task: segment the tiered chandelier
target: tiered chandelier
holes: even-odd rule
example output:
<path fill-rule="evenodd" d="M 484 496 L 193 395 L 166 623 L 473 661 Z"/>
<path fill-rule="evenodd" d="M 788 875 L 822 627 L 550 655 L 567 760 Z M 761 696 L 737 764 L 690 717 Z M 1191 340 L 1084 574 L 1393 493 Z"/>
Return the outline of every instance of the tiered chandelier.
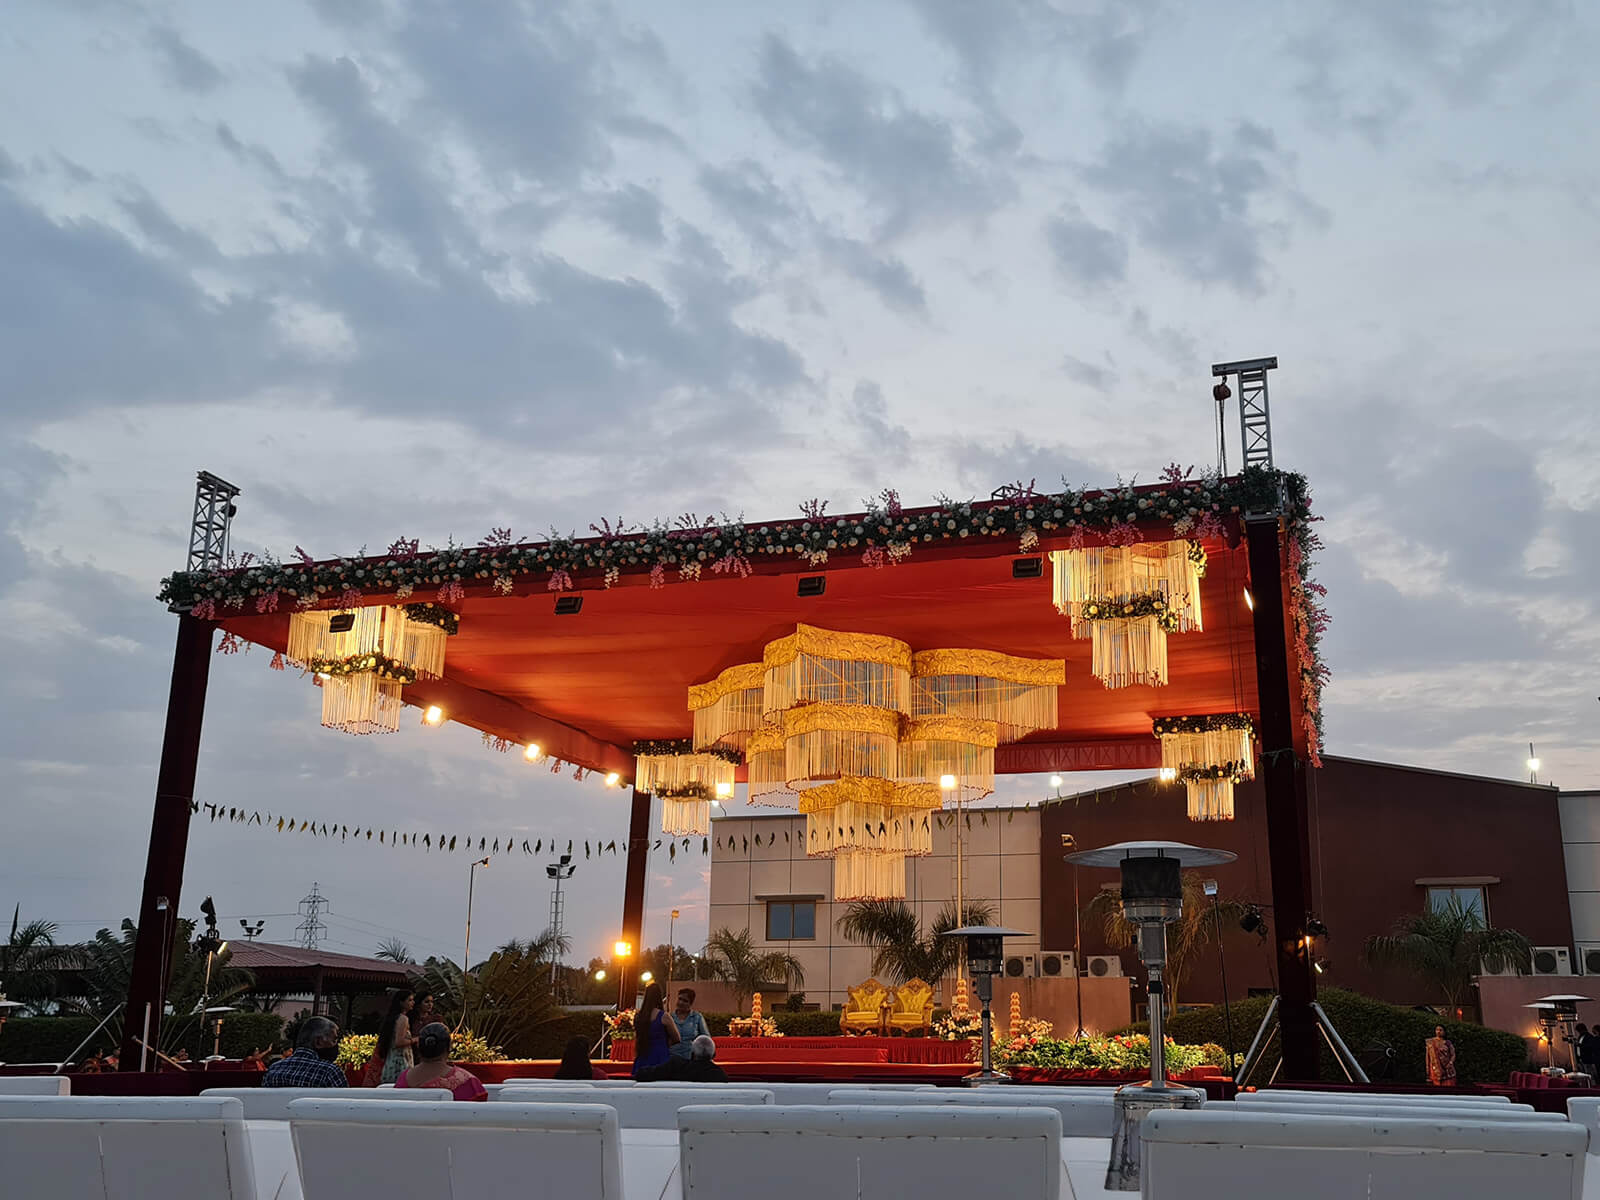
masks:
<path fill-rule="evenodd" d="M 430 603 L 402 607 L 383 606 L 291 613 L 286 656 L 315 674 L 322 689 L 322 725 L 352 734 L 388 733 L 398 730 L 404 685 L 420 679 L 437 679 L 443 674 L 447 638 L 457 632 L 460 620 L 454 612 Z"/>
<path fill-rule="evenodd" d="M 1108 688 L 1166 685 L 1168 678 L 1166 635 L 1202 629 L 1199 582 L 1205 570 L 1205 554 L 1198 542 L 1175 540 L 1166 542 L 1052 551 L 1054 602 L 1059 612 L 1069 617 L 1074 638 L 1092 638 L 1092 673 Z"/>
<path fill-rule="evenodd" d="M 671 836 L 706 835 L 710 828 L 710 806 L 713 801 L 731 796 L 739 753 L 720 746 L 697 752 L 691 739 L 635 742 L 634 750 L 636 761 L 635 785 L 639 790 L 652 793 L 662 799 L 662 831 Z"/>
<path fill-rule="evenodd" d="M 1191 820 L 1231 820 L 1234 816 L 1234 785 L 1254 776 L 1253 722 L 1246 712 L 1155 718 L 1152 729 L 1162 744 L 1162 774 L 1184 782 L 1187 793 L 1187 813 Z"/>
<path fill-rule="evenodd" d="M 760 667 L 760 703 L 754 695 L 757 663 L 735 667 L 688 692 L 695 719 L 694 749 L 704 751 L 742 738 L 751 804 L 796 804 L 806 819 L 805 852 L 833 859 L 835 899 L 903 899 L 906 893 L 905 859 L 932 854 L 932 814 L 946 803 L 980 798 L 993 792 L 995 747 L 1057 722 L 1057 690 L 1065 681 L 1064 661 L 1024 659 L 984 650 L 936 650 L 913 654 L 907 644 L 891 637 L 831 631 L 800 624 L 795 633 L 766 645 Z"/>

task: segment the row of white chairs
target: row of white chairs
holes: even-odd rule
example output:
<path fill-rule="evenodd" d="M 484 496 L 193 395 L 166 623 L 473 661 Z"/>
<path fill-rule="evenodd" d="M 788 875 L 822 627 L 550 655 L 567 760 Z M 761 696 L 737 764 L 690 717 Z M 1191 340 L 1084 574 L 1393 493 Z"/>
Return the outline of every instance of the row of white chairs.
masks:
<path fill-rule="evenodd" d="M 70 1079 L 65 1076 L 53 1075 L 51 1076 L 0 1076 L 0 1096 L 11 1095 L 70 1095 Z"/>

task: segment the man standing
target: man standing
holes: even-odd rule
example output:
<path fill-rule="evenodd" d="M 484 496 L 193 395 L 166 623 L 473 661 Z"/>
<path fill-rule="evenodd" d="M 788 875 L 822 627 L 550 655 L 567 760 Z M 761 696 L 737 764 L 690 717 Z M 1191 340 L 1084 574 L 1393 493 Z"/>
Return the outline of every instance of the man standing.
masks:
<path fill-rule="evenodd" d="M 709 1029 L 702 1015 L 692 1008 L 697 994 L 692 988 L 685 987 L 678 992 L 672 1016 L 680 1034 L 680 1040 L 670 1048 L 671 1057 L 687 1061 L 692 1057 L 692 1045 L 696 1037 L 709 1037 Z"/>
<path fill-rule="evenodd" d="M 1579 1071 L 1594 1076 L 1600 1063 L 1600 1035 L 1592 1031 L 1583 1023 L 1578 1023 L 1575 1028 L 1575 1039 L 1574 1048 Z"/>
<path fill-rule="evenodd" d="M 1437 1025 L 1433 1036 L 1425 1042 L 1426 1069 L 1430 1083 L 1435 1086 L 1452 1087 L 1456 1085 L 1456 1049 L 1445 1036 L 1444 1027 Z"/>
<path fill-rule="evenodd" d="M 263 1076 L 261 1087 L 345 1087 L 348 1083 L 343 1069 L 336 1064 L 340 1032 L 338 1024 L 326 1017 L 314 1016 L 306 1019 L 300 1029 L 293 1053 L 270 1066 Z"/>

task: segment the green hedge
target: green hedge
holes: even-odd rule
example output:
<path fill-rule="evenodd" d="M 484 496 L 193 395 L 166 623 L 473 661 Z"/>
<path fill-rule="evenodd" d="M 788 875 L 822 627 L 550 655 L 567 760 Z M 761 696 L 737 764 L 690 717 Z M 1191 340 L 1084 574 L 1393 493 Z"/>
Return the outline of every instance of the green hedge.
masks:
<path fill-rule="evenodd" d="M 1528 1058 L 1526 1044 L 1515 1034 L 1470 1023 L 1446 1020 L 1430 1014 L 1392 1005 L 1343 989 L 1320 988 L 1318 999 L 1342 1038 L 1359 1060 L 1368 1048 L 1383 1042 L 1395 1049 L 1393 1081 L 1408 1083 L 1426 1083 L 1424 1044 L 1439 1024 L 1457 1049 L 1457 1070 L 1459 1083 L 1506 1083 L 1511 1072 L 1525 1068 Z M 1226 1044 L 1226 1022 L 1222 1006 L 1179 1013 L 1166 1023 L 1166 1033 L 1177 1042 Z M 1268 1007 L 1269 999 L 1257 996 L 1231 1005 L 1234 1048 L 1239 1054 L 1247 1050 Z M 1273 1041 L 1252 1081 L 1263 1084 L 1281 1057 L 1278 1041 Z M 1341 1082 L 1345 1077 L 1326 1045 L 1321 1046 L 1321 1078 Z M 1148 1033 L 1148 1023 L 1140 1023 L 1124 1031 Z"/>
<path fill-rule="evenodd" d="M 17 1063 L 62 1062 L 95 1028 L 98 1023 L 94 1018 L 68 1016 L 64 1017 L 18 1017 L 10 1019 L 0 1031 L 0 1062 Z M 84 1051 L 85 1055 L 115 1049 L 120 1035 L 120 1028 L 114 1023 L 99 1034 L 93 1044 Z"/>
<path fill-rule="evenodd" d="M 561 1018 L 539 1027 L 533 1039 L 529 1057 L 537 1059 L 558 1059 L 563 1056 L 567 1042 L 574 1036 L 583 1036 L 589 1046 L 593 1046 L 600 1038 L 603 1014 L 598 1011 L 566 1012 Z"/>

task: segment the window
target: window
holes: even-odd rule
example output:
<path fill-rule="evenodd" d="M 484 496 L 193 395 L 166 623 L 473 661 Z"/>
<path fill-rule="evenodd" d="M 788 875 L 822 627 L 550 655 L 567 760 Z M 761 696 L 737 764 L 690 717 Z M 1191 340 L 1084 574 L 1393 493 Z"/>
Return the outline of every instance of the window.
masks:
<path fill-rule="evenodd" d="M 1447 911 L 1453 899 L 1458 901 L 1464 910 L 1475 912 L 1480 922 L 1487 927 L 1487 910 L 1485 889 L 1481 886 L 1431 886 L 1426 889 L 1428 911 L 1437 913 Z"/>
<path fill-rule="evenodd" d="M 784 900 L 780 901 L 769 901 L 767 905 L 767 933 L 767 941 L 811 940 L 815 939 L 815 900 Z"/>

